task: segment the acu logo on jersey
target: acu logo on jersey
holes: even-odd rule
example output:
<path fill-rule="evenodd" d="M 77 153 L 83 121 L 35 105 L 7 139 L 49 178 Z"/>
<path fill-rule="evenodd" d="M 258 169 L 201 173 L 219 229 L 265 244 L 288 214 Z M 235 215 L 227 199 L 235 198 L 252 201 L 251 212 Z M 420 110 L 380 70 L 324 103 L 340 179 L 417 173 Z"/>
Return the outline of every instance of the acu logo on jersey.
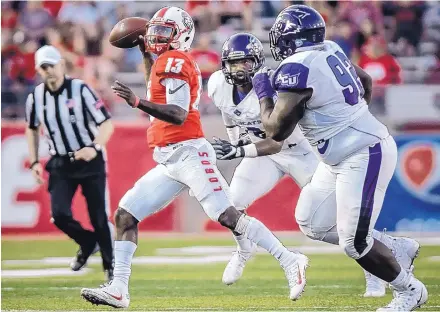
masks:
<path fill-rule="evenodd" d="M 285 86 L 293 87 L 298 85 L 299 77 L 300 73 L 292 75 L 288 74 L 279 74 L 276 81 L 278 83 Z"/>

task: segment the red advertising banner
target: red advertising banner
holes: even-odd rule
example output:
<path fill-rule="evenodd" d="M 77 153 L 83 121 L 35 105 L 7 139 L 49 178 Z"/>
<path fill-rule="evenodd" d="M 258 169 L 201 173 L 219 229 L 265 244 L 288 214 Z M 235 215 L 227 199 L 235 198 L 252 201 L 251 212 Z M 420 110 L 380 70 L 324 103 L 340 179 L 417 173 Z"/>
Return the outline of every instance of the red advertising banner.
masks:
<path fill-rule="evenodd" d="M 16 123 L 8 124 L 3 122 L 1 135 L 2 153 L 2 183 L 1 210 L 2 230 L 3 234 L 19 234 L 58 233 L 58 229 L 51 223 L 50 200 L 47 190 L 47 174 L 46 181 L 42 186 L 37 184 L 29 170 L 28 151 L 25 133 L 25 125 Z M 108 217 L 113 221 L 113 214 L 121 197 L 125 194 L 142 175 L 155 166 L 152 156 L 152 152 L 146 145 L 146 127 L 142 125 L 136 125 L 118 124 L 107 147 L 108 169 L 108 184 L 109 188 L 111 213 Z M 249 213 L 264 222 L 273 230 L 299 230 L 294 220 L 294 209 L 300 190 L 290 178 L 284 178 L 274 190 L 256 202 L 248 209 Z M 140 230 L 147 231 L 180 231 L 179 212 L 185 210 L 177 199 L 166 208 L 143 221 L 140 225 Z M 74 217 L 85 226 L 91 228 L 85 202 L 79 189 L 74 198 L 72 206 Z M 222 230 L 216 223 L 207 221 L 204 228 L 207 231 L 213 231 Z M 47 152 L 43 151 L 41 159 L 45 164 L 48 159 Z M 41 149 L 46 148 L 45 143 L 41 142 Z"/>
<path fill-rule="evenodd" d="M 300 189 L 290 177 L 284 177 L 271 192 L 268 193 L 256 201 L 246 210 L 248 214 L 260 220 L 270 229 L 274 231 L 299 231 L 294 215 L 296 204 L 300 193 Z M 209 221 L 206 225 L 205 229 L 208 231 L 220 231 L 225 230 L 218 222 Z"/>
<path fill-rule="evenodd" d="M 26 139 L 24 132 L 26 126 L 16 124 L 8 125 L 3 124 L 1 133 L 2 151 L 2 228 L 3 234 L 22 233 L 40 233 L 57 232 L 58 230 L 50 221 L 51 217 L 50 210 L 50 199 L 47 190 L 47 174 L 44 185 L 37 185 L 29 169 L 28 154 Z M 107 147 L 108 169 L 108 181 L 111 212 L 109 218 L 113 221 L 113 213 L 116 208 L 120 198 L 125 194 L 142 175 L 155 166 L 151 153 L 146 144 L 145 127 L 133 127 L 119 125 Z M 140 226 L 141 230 L 160 231 L 173 231 L 174 227 L 175 203 L 147 219 L 142 222 Z M 72 206 L 74 217 L 90 229 L 90 224 L 85 201 L 79 189 L 74 198 Z M 49 159 L 45 156 L 44 163 Z M 40 147 L 46 147 L 42 143 Z"/>

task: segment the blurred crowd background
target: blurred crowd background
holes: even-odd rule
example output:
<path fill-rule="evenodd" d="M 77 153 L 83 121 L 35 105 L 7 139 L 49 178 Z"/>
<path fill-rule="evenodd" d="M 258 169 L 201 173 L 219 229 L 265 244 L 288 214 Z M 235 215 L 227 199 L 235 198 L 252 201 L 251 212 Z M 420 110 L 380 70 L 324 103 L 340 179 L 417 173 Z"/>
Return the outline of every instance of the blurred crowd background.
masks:
<path fill-rule="evenodd" d="M 146 93 L 141 56 L 137 47 L 125 50 L 112 47 L 108 41 L 108 35 L 115 24 L 125 17 L 136 16 L 150 18 L 159 9 L 169 4 L 187 9 L 196 23 L 195 41 L 191 52 L 202 70 L 205 87 L 210 74 L 219 69 L 221 48 L 225 40 L 235 32 L 246 31 L 254 33 L 264 44 L 267 65 L 273 68 L 277 66 L 270 53 L 268 33 L 278 13 L 289 4 L 304 3 L 315 7 L 325 18 L 327 25 L 327 38 L 336 41 L 353 61 L 365 69 L 374 79 L 374 94 L 370 109 L 388 128 L 395 137 L 399 152 L 399 159 L 394 178 L 391 182 L 377 228 L 392 231 L 438 231 L 440 199 L 440 87 L 440 1 L 335 1 L 237 0 L 174 1 L 2 1 L 1 25 L 2 53 L 2 86 L 1 90 L 2 134 L 2 157 L 8 165 L 1 168 L 9 183 L 2 183 L 2 231 L 30 233 L 52 232 L 56 229 L 50 222 L 49 198 L 44 190 L 48 185 L 38 187 L 24 162 L 28 159 L 23 120 L 26 96 L 40 80 L 34 69 L 34 53 L 41 45 L 50 44 L 59 48 L 67 62 L 68 75 L 82 79 L 95 89 L 111 112 L 116 123 L 116 131 L 107 148 L 110 156 L 108 170 L 112 208 L 140 175 L 154 165 L 145 143 L 145 130 L 149 122 L 144 113 L 130 107 L 112 93 L 110 86 L 117 79 L 128 85 L 141 97 Z M 202 233 L 209 228 L 206 217 L 194 198 L 185 194 L 157 218 L 143 222 L 143 229 Z M 273 226 L 274 230 L 298 230 L 292 221 L 293 215 L 292 203 L 296 203 L 299 191 L 290 179 L 283 179 L 276 191 L 254 205 L 252 211 Z M 218 110 L 204 92 L 199 106 L 205 135 L 226 138 L 225 128 Z M 217 164 L 228 182 L 239 161 L 228 161 Z M 84 205 L 77 202 L 75 208 L 82 221 L 87 221 Z M 125 166 L 127 159 L 136 159 L 137 166 Z M 42 159 L 48 155 L 43 143 L 40 152 Z M 268 205 L 276 207 L 277 213 L 267 209 Z"/>
<path fill-rule="evenodd" d="M 34 53 L 41 45 L 50 44 L 60 49 L 67 62 L 68 75 L 83 79 L 97 91 L 111 111 L 115 119 L 129 120 L 145 118 L 141 112 L 127 108 L 111 91 L 110 86 L 116 78 L 128 84 L 140 95 L 145 94 L 141 56 L 137 48 L 123 50 L 111 46 L 108 41 L 108 35 L 114 25 L 121 19 L 131 16 L 151 17 L 155 11 L 166 5 L 180 6 L 188 11 L 196 23 L 196 34 L 192 53 L 201 68 L 205 85 L 211 73 L 219 69 L 221 46 L 228 36 L 239 31 L 249 31 L 258 36 L 265 46 L 267 64 L 273 67 L 277 65 L 271 57 L 268 42 L 268 32 L 277 14 L 288 5 L 302 3 L 313 6 L 324 16 L 327 24 L 327 38 L 336 41 L 351 59 L 371 75 L 375 84 L 372 110 L 379 115 L 385 112 L 384 102 L 386 86 L 400 84 L 440 84 L 440 2 L 422 1 L 287 1 L 280 0 L 262 1 L 244 0 L 240 1 L 187 1 L 124 2 L 92 1 L 20 1 L 2 2 L 1 26 L 2 30 L 2 90 L 2 119 L 23 119 L 25 98 L 39 80 L 34 68 Z M 200 110 L 203 115 L 219 113 L 210 101 L 205 91 L 200 104 Z"/>

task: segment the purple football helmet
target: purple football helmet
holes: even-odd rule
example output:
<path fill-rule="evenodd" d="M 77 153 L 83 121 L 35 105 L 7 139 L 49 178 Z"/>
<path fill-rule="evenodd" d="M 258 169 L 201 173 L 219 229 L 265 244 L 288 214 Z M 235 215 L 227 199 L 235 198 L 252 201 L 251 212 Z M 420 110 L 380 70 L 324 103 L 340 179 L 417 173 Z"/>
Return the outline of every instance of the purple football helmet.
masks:
<path fill-rule="evenodd" d="M 281 11 L 276 20 L 269 33 L 270 47 L 273 57 L 277 61 L 281 61 L 294 54 L 298 48 L 312 46 L 322 43 L 325 37 L 325 22 L 322 16 L 314 9 L 305 5 L 292 5 Z"/>
<path fill-rule="evenodd" d="M 251 82 L 253 75 L 263 66 L 265 61 L 263 45 L 258 38 L 251 34 L 247 33 L 237 33 L 229 38 L 223 45 L 221 58 L 222 62 L 222 70 L 226 80 L 229 84 L 238 85 L 243 85 Z M 253 66 L 246 71 L 242 70 L 231 71 L 229 64 L 237 61 L 241 61 L 243 60 L 249 60 L 253 61 Z"/>

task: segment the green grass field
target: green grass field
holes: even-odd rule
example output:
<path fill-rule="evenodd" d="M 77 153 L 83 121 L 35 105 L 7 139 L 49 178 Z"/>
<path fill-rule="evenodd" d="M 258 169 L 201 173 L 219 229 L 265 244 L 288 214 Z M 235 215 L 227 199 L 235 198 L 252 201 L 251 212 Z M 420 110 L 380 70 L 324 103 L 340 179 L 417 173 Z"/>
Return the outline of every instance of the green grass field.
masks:
<path fill-rule="evenodd" d="M 341 254 L 310 254 L 311 265 L 307 272 L 307 286 L 304 294 L 299 301 L 293 302 L 289 301 L 287 283 L 277 261 L 266 255 L 259 255 L 248 263 L 243 277 L 237 284 L 230 286 L 222 285 L 221 278 L 226 262 L 195 264 L 139 264 L 133 265 L 130 289 L 131 302 L 130 310 L 143 311 L 285 311 L 289 310 L 302 311 L 373 311 L 391 301 L 390 291 L 383 299 L 362 298 L 364 287 L 363 273 L 355 263 Z M 25 278 L 7 278 L 2 276 L 1 311 L 11 310 L 80 311 L 113 310 L 110 308 L 93 306 L 80 298 L 80 288 L 85 287 L 96 287 L 103 283 L 104 277 L 99 264 L 89 264 L 89 273 L 79 276 L 60 276 Z M 2 275 L 9 270 L 22 270 L 52 268 L 67 268 L 69 264 L 21 263 L 11 263 L 6 260 L 36 260 L 48 257 L 72 257 L 76 249 L 73 243 L 64 240 L 42 241 L 20 241 L 3 239 L 2 244 Z M 428 303 L 419 311 L 440 311 L 440 261 L 433 261 L 432 256 L 440 256 L 440 246 L 422 246 L 420 255 L 416 262 L 416 274 L 427 286 L 430 295 Z M 207 238 L 203 239 L 154 238 L 156 239 L 141 239 L 136 256 L 164 256 L 162 248 L 173 248 L 189 246 L 233 246 L 232 240 Z M 296 242 L 283 240 L 289 247 Z M 179 257 L 192 258 L 197 256 L 185 254 Z"/>

